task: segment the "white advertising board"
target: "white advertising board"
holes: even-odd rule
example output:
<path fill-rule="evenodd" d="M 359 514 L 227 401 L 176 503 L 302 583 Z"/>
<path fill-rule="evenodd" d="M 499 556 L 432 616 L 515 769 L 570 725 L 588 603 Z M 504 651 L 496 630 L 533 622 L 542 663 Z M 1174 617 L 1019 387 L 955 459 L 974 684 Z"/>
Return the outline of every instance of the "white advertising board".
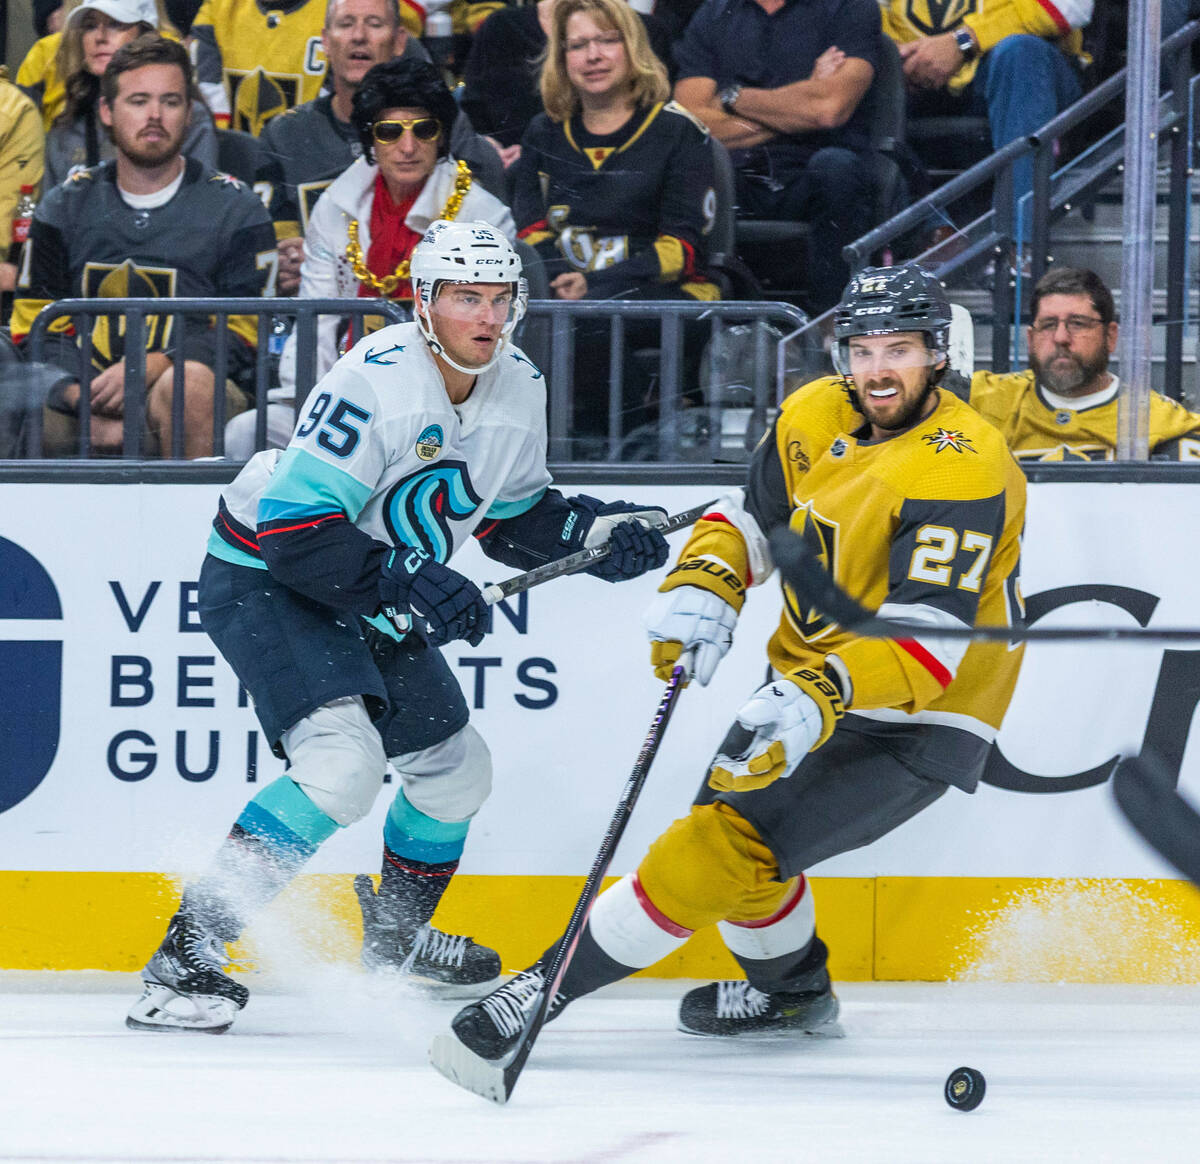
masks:
<path fill-rule="evenodd" d="M 281 772 L 231 674 L 197 623 L 194 586 L 219 488 L 193 485 L 8 484 L 0 537 L 0 864 L 11 870 L 190 872 L 202 867 L 248 797 Z M 1200 686 L 1200 648 L 1094 644 L 1032 645 L 998 747 L 1008 765 L 973 797 L 952 790 L 919 818 L 868 849 L 829 860 L 817 872 L 829 876 L 1158 876 L 1168 868 L 1129 832 L 1110 800 L 1106 763 L 1119 752 L 1137 749 L 1148 732 L 1181 765 L 1181 789 L 1200 792 L 1200 764 L 1188 744 Z M 574 874 L 585 872 L 656 708 L 661 686 L 651 673 L 640 618 L 657 582 L 653 577 L 618 586 L 579 576 L 557 580 L 505 604 L 478 649 L 459 642 L 444 649 L 495 759 L 494 791 L 472 828 L 462 868 L 471 873 Z M 1022 584 L 1039 625 L 1200 625 L 1196 539 L 1200 492 L 1192 485 L 1041 484 L 1031 486 Z M 764 677 L 766 640 L 779 614 L 775 580 L 751 592 L 732 650 L 709 688 L 685 691 L 613 870 L 629 869 L 665 824 L 684 812 L 740 699 Z M 376 869 L 381 824 L 392 789 L 385 787 L 369 819 L 331 838 L 309 867 L 318 873 Z M 675 512 L 713 496 L 702 486 L 619 488 L 595 486 L 571 491 L 655 501 Z M 471 546 L 455 564 L 482 584 L 510 574 Z"/>

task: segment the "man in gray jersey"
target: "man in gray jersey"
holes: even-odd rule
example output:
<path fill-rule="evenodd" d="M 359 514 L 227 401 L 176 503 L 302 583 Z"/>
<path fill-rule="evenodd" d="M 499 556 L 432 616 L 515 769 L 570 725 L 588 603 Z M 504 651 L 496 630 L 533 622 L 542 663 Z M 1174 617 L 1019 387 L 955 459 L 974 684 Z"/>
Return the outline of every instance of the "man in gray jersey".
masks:
<path fill-rule="evenodd" d="M 247 297 L 270 293 L 276 255 L 270 222 L 259 200 L 240 182 L 181 155 L 194 94 L 191 64 L 183 45 L 165 38 L 147 37 L 130 42 L 115 53 L 102 78 L 100 115 L 117 148 L 116 159 L 78 172 L 48 193 L 35 212 L 14 307 L 12 337 L 22 342 L 43 305 L 69 297 Z M 206 320 L 190 320 L 184 327 L 164 315 L 148 317 L 145 365 L 146 414 L 150 435 L 168 456 L 179 444 L 184 457 L 208 456 L 213 450 L 215 331 Z M 120 451 L 125 427 L 125 335 L 115 319 L 98 318 L 87 353 L 69 334 L 70 318 L 54 321 L 48 358 L 63 374 L 49 396 L 44 437 L 47 455 L 71 455 L 76 449 L 84 364 L 90 360 L 92 371 L 83 412 L 90 414 L 90 448 L 93 453 Z M 233 316 L 228 323 L 228 371 L 234 373 L 254 365 L 254 321 Z M 175 365 L 183 361 L 183 433 L 173 432 Z M 247 406 L 247 396 L 223 383 L 227 417 Z"/>
<path fill-rule="evenodd" d="M 400 18 L 397 0 L 329 0 L 321 41 L 328 61 L 327 79 L 332 90 L 269 121 L 261 134 L 262 159 L 255 185 L 262 192 L 276 226 L 280 258 L 278 292 L 288 296 L 298 291 L 305 233 L 310 213 L 323 190 L 361 155 L 361 144 L 351 121 L 352 98 L 371 66 L 400 57 L 428 58 L 422 45 L 410 37 Z M 451 131 L 450 152 L 468 163 L 482 185 L 500 198 L 505 194 L 502 166 L 495 148 L 473 130 L 465 114 L 459 113 Z"/>

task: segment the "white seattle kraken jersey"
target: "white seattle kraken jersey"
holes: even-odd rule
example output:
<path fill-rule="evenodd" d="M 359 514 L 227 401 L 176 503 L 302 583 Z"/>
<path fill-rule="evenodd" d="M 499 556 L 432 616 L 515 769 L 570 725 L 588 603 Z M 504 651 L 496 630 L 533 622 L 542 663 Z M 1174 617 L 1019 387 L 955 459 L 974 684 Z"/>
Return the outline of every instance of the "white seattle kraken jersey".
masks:
<path fill-rule="evenodd" d="M 310 392 L 288 448 L 257 453 L 222 494 L 225 511 L 248 533 L 261 523 L 306 522 L 339 511 L 364 532 L 382 543 L 418 546 L 445 563 L 483 521 L 514 517 L 535 505 L 551 482 L 546 466 L 546 397 L 544 376 L 518 348 L 506 344 L 495 366 L 480 374 L 468 400 L 457 406 L 449 401 L 440 372 L 416 323 L 403 323 L 373 332 L 348 351 Z M 238 564 L 266 569 L 254 543 L 240 551 L 213 531 L 208 552 Z"/>

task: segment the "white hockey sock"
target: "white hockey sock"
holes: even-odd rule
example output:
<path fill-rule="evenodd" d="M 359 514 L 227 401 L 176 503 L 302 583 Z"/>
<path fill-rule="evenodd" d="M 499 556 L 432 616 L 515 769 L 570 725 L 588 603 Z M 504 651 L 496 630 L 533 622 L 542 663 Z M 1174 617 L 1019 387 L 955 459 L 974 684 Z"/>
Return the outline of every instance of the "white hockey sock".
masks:
<path fill-rule="evenodd" d="M 766 918 L 748 922 L 718 922 L 718 928 L 729 950 L 738 957 L 756 961 L 766 961 L 804 950 L 815 934 L 815 914 L 812 896 L 802 873 L 794 890 L 775 913 Z"/>
<path fill-rule="evenodd" d="M 624 966 L 640 969 L 651 965 L 680 947 L 693 932 L 675 923 L 655 907 L 643 890 L 634 872 L 625 876 L 597 899 L 589 918 L 588 927 L 595 942 L 610 959 Z"/>

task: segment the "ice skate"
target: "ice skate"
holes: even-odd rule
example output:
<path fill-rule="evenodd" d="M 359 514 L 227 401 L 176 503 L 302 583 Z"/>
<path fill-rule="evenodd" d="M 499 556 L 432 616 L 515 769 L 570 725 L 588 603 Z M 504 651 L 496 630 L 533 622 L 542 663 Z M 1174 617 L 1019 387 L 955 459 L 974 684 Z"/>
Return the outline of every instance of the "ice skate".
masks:
<path fill-rule="evenodd" d="M 540 962 L 521 972 L 487 996 L 459 1011 L 451 1023 L 453 1033 L 462 1044 L 481 1058 L 494 1061 L 505 1058 L 516 1046 L 529 1015 L 536 1005 L 546 981 Z M 561 1006 L 551 1007 L 551 1018 Z"/>
<path fill-rule="evenodd" d="M 389 972 L 405 976 L 415 984 L 431 989 L 443 997 L 477 997 L 495 986 L 501 978 L 501 961 L 497 952 L 464 935 L 447 934 L 426 923 L 407 942 L 401 935 L 401 928 L 375 893 L 371 879 L 363 874 L 355 877 L 354 887 L 362 908 L 364 934 L 361 963 L 371 972 Z"/>
<path fill-rule="evenodd" d="M 130 1029 L 150 1031 L 187 1031 L 217 1034 L 227 1030 L 248 1000 L 249 990 L 226 974 L 224 968 L 230 964 L 223 941 L 200 926 L 185 909 L 181 909 L 172 920 L 164 940 L 143 971 L 144 992 L 127 1014 L 126 1024 Z"/>
<path fill-rule="evenodd" d="M 688 992 L 681 1001 L 677 1026 L 682 1032 L 703 1036 L 728 1037 L 765 1037 L 792 1034 L 818 1035 L 824 1037 L 842 1037 L 844 1032 L 836 1021 L 839 1011 L 838 1001 L 828 981 L 822 989 L 793 992 L 762 993 L 743 980 L 715 982 Z"/>

